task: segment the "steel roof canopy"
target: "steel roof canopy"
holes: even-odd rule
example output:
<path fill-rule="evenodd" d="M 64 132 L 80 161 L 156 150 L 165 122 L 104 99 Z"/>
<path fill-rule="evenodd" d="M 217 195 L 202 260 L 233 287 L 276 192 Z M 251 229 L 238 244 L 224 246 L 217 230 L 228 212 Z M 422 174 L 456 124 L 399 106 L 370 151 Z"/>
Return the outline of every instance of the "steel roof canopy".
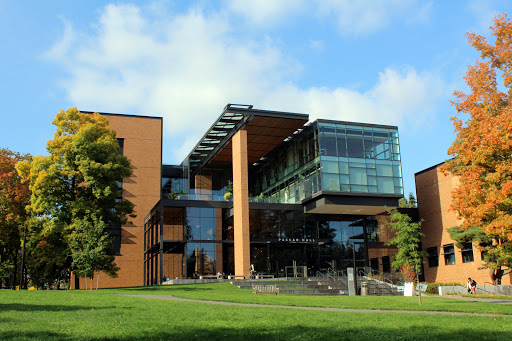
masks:
<path fill-rule="evenodd" d="M 310 115 L 304 114 L 254 109 L 252 105 L 228 104 L 224 108 L 223 112 L 200 140 L 182 164 L 189 160 L 190 169 L 191 173 L 211 161 L 218 162 L 231 162 L 232 155 L 231 138 L 241 129 L 247 130 L 248 136 L 248 147 L 249 165 L 257 162 L 282 142 L 307 123 Z"/>

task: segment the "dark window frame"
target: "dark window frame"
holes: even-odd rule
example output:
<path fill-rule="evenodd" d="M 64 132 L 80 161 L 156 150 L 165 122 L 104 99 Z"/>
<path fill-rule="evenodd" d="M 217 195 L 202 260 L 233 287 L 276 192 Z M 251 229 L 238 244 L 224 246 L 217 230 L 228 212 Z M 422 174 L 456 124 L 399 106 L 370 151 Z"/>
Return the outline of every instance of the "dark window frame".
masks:
<path fill-rule="evenodd" d="M 455 253 L 454 244 L 452 243 L 448 244 L 443 245 L 443 254 L 445 261 L 445 265 L 452 265 L 456 264 Z"/>
<path fill-rule="evenodd" d="M 391 263 L 390 256 L 384 256 L 381 258 L 382 264 L 382 271 L 385 273 L 391 273 Z"/>
<path fill-rule="evenodd" d="M 428 263 L 430 268 L 437 267 L 439 266 L 439 255 L 437 246 L 433 246 L 435 247 L 431 247 L 427 248 L 427 253 Z"/>
<path fill-rule="evenodd" d="M 474 258 L 473 245 L 470 241 L 469 243 L 465 243 L 463 244 L 463 248 L 461 249 L 462 261 L 464 263 L 469 263 L 474 262 Z"/>
<path fill-rule="evenodd" d="M 379 269 L 379 262 L 377 257 L 375 258 L 371 258 L 370 261 L 370 266 L 372 270 L 376 270 L 377 272 Z"/>

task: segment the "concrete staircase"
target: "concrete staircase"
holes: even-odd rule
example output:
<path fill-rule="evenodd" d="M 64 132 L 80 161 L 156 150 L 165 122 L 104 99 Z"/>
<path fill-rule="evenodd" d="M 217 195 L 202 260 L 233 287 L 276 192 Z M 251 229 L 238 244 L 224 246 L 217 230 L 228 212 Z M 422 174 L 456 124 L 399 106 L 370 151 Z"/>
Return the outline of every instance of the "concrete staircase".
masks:
<path fill-rule="evenodd" d="M 346 277 L 341 276 L 335 279 L 320 277 L 313 277 L 293 279 L 285 279 L 281 278 L 258 280 L 234 280 L 230 282 L 242 289 L 252 289 L 252 284 L 265 285 L 277 285 L 280 290 L 280 293 L 285 294 L 320 295 L 348 295 L 347 281 Z M 368 295 L 403 295 L 403 293 L 398 291 L 396 286 L 370 278 L 358 277 L 358 293 L 360 293 L 361 283 L 364 282 L 368 283 Z"/>

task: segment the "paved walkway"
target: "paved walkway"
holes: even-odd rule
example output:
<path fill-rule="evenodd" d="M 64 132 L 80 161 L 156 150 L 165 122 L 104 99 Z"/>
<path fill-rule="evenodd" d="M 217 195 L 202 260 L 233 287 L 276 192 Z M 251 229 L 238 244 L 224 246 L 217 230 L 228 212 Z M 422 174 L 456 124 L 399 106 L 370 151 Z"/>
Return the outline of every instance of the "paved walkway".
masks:
<path fill-rule="evenodd" d="M 444 296 L 439 296 L 443 298 L 448 298 L 465 301 L 483 302 L 487 303 L 504 304 L 512 304 L 512 300 L 501 299 L 485 298 L 481 298 L 465 297 L 453 295 L 448 295 Z"/>
<path fill-rule="evenodd" d="M 356 309 L 336 308 L 309 307 L 295 306 L 271 305 L 257 304 L 239 303 L 216 301 L 199 300 L 195 299 L 180 298 L 169 295 L 121 295 L 124 296 L 165 300 L 188 302 L 211 304 L 237 306 L 271 308 L 280 308 L 304 310 L 329 311 L 349 312 L 368 313 L 393 313 L 416 314 L 444 315 L 467 316 L 503 317 L 508 317 L 512 318 L 512 315 L 494 314 L 467 313 L 461 312 L 422 311 L 389 310 Z M 482 301 L 486 299 L 478 299 Z M 461 297 L 460 297 L 460 299 L 466 299 Z"/>

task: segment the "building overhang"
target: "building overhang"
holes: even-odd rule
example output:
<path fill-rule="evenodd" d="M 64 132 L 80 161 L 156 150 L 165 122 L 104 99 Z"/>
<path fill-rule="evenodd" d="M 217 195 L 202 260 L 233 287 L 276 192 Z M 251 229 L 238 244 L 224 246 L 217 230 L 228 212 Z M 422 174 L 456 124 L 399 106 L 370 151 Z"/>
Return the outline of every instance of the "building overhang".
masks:
<path fill-rule="evenodd" d="M 305 213 L 326 214 L 370 215 L 377 215 L 399 206 L 398 201 L 404 195 L 394 194 L 362 193 L 342 192 L 326 191 L 322 191 L 317 193 L 311 198 L 306 199 L 302 201 Z"/>
<path fill-rule="evenodd" d="M 232 162 L 232 153 L 231 138 L 240 130 L 247 130 L 247 148 L 249 165 L 255 164 L 261 160 L 272 150 L 284 141 L 300 131 L 303 126 L 308 122 L 309 116 L 305 114 L 253 109 L 252 105 L 227 104 L 221 115 L 200 140 L 183 163 L 187 163 L 192 174 L 207 163 L 214 162 Z"/>

